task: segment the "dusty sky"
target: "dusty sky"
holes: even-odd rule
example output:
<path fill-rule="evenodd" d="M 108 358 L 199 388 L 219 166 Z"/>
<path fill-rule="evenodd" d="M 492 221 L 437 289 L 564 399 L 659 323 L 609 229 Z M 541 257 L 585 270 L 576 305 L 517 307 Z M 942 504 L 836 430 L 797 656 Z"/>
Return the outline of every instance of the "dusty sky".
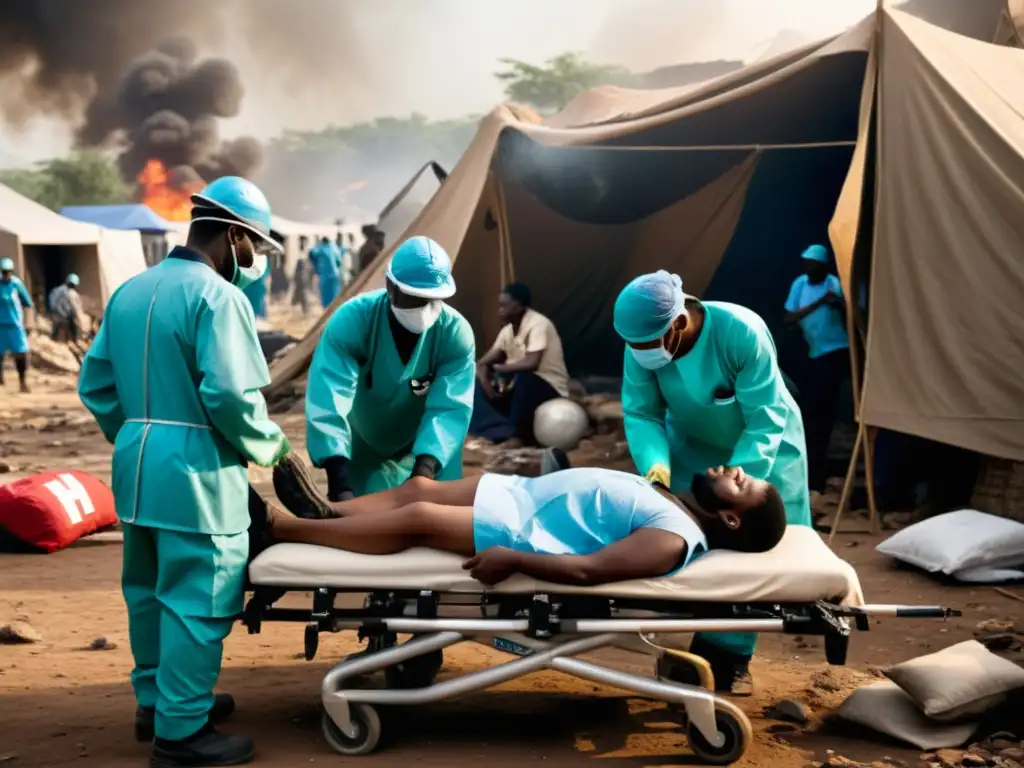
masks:
<path fill-rule="evenodd" d="M 781 31 L 790 42 L 820 38 L 849 27 L 873 9 L 876 0 L 279 0 L 296 9 L 287 36 L 277 35 L 278 50 L 271 56 L 266 37 L 259 39 L 228 18 L 223 36 L 202 53 L 228 56 L 240 66 L 247 91 L 241 116 L 222 125 L 224 135 L 250 134 L 263 139 L 289 128 L 316 129 L 326 125 L 420 112 L 434 119 L 484 112 L 503 97 L 493 74 L 503 56 L 539 62 L 567 50 L 578 51 L 597 61 L 621 63 L 637 72 L 683 62 L 721 58 L 751 60 L 758 58 Z M 39 118 L 23 133 L 0 130 L 0 165 L 23 164 L 68 150 L 69 126 Z M 235 0 L 235 13 L 245 14 L 245 0 Z"/>

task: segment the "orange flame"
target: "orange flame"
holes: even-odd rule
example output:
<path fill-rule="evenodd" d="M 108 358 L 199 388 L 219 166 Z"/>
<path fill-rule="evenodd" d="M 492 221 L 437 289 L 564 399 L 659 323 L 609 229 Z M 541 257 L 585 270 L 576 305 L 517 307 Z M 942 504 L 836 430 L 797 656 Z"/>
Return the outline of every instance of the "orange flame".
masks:
<path fill-rule="evenodd" d="M 155 212 L 168 221 L 188 221 L 191 216 L 192 203 L 189 196 L 203 188 L 202 182 L 183 189 L 169 185 L 167 167 L 158 159 L 149 159 L 137 178 L 142 202 Z"/>

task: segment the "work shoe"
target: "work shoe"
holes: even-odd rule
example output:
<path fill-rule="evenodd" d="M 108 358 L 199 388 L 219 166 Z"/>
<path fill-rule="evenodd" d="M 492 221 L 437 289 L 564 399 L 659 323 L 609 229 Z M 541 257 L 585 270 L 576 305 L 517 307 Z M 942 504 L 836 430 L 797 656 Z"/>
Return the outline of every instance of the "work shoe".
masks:
<path fill-rule="evenodd" d="M 153 740 L 155 735 L 154 725 L 155 713 L 155 708 L 149 707 L 137 707 L 135 718 L 135 737 L 140 742 L 149 742 Z M 231 694 L 216 694 L 209 715 L 209 722 L 214 725 L 221 723 L 228 719 L 235 710 L 235 702 Z"/>
<path fill-rule="evenodd" d="M 242 765 L 251 762 L 254 756 L 254 746 L 250 737 L 239 735 L 230 735 L 221 733 L 209 723 L 199 731 L 186 739 L 177 742 L 155 738 L 149 768 L 193 768 Z"/>
<path fill-rule="evenodd" d="M 275 493 L 285 508 L 300 518 L 311 519 L 326 519 L 339 517 L 330 504 L 326 497 L 317 486 L 305 464 L 297 454 L 289 451 L 273 469 L 273 482 Z"/>

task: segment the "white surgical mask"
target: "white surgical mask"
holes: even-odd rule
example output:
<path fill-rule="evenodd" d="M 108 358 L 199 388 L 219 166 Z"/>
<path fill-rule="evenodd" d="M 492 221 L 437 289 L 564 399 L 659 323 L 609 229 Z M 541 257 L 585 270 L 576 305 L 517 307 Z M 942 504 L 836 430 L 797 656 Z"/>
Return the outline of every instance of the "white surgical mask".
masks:
<path fill-rule="evenodd" d="M 391 309 L 398 322 L 407 330 L 415 334 L 421 334 L 427 331 L 439 318 L 441 311 L 441 303 L 437 301 L 432 301 L 423 306 L 411 309 L 396 308 L 393 304 Z"/>
<path fill-rule="evenodd" d="M 234 267 L 231 283 L 241 289 L 244 289 L 260 280 L 265 275 L 268 264 L 268 257 L 264 254 L 258 253 L 254 253 L 252 266 L 246 267 L 241 267 L 238 263 L 236 248 L 234 244 L 230 244 Z"/>
<path fill-rule="evenodd" d="M 648 370 L 656 370 L 662 368 L 667 365 L 672 361 L 673 357 L 662 345 L 658 347 L 650 349 L 642 349 L 630 348 L 631 353 L 638 364 L 642 367 Z"/>

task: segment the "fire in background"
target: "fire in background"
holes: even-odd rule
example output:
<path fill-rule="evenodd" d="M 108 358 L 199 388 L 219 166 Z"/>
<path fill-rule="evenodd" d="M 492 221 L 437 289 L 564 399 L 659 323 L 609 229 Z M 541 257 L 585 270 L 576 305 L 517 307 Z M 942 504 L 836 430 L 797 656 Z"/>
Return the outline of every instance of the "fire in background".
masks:
<path fill-rule="evenodd" d="M 175 40 L 164 43 L 132 63 L 120 83 L 115 102 L 110 105 L 109 138 L 119 134 L 128 144 L 118 160 L 123 177 L 138 184 L 139 199 L 168 220 L 187 220 L 190 212 L 188 196 L 215 178 L 226 175 L 250 176 L 260 165 L 262 153 L 259 143 L 250 137 L 226 141 L 219 137 L 218 119 L 234 117 L 238 114 L 244 92 L 237 68 L 224 59 L 209 59 L 196 62 L 195 49 L 188 40 Z"/>

